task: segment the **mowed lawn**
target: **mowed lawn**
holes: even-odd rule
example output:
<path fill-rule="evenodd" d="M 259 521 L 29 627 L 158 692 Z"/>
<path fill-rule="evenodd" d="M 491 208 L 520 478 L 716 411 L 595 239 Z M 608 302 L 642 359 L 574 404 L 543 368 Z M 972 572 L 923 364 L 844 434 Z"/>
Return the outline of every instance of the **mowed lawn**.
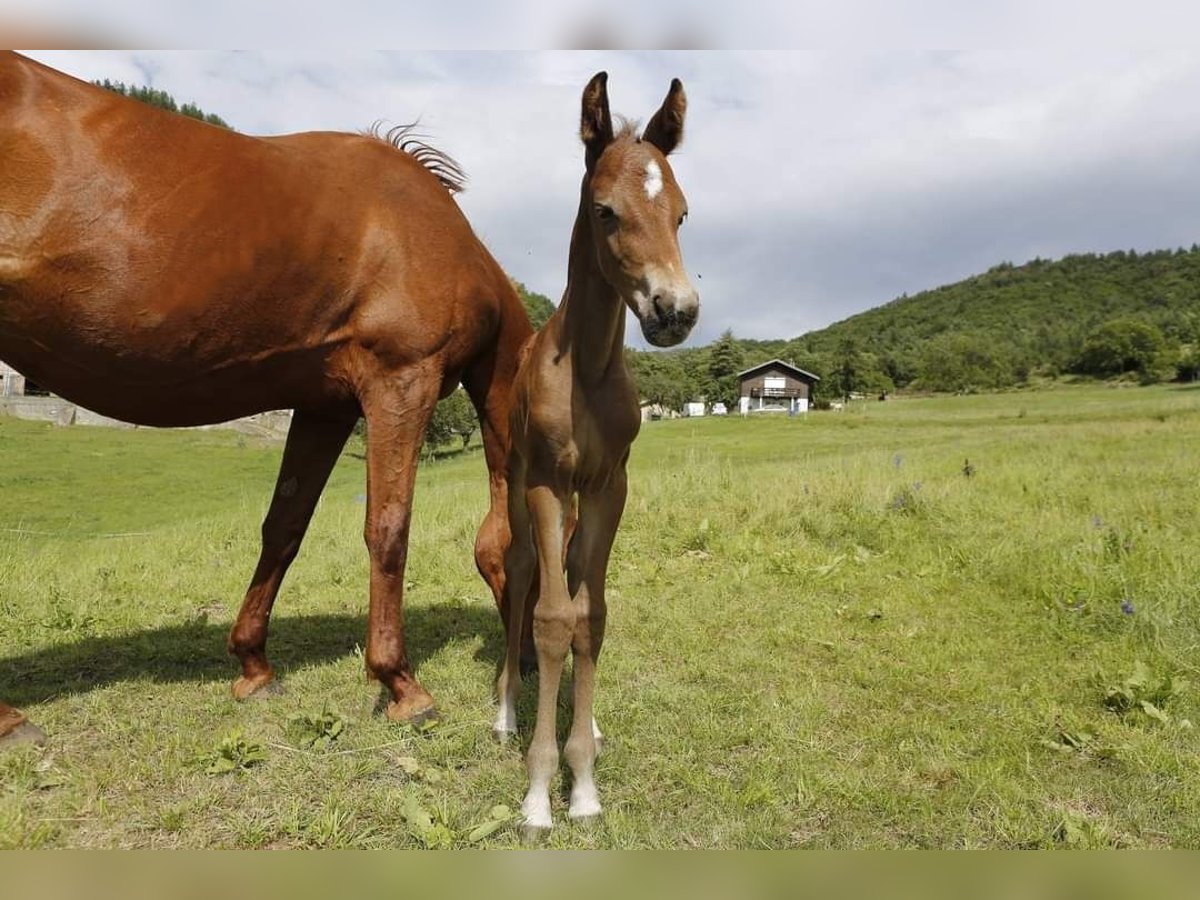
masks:
<path fill-rule="evenodd" d="M 571 825 L 559 792 L 550 847 L 939 847 L 1200 846 L 1200 703 L 1200 389 L 1091 387 L 987 396 L 897 400 L 804 417 L 648 422 L 634 449 L 629 506 L 610 569 L 609 624 L 596 710 L 607 739 L 597 776 L 607 813 L 597 824 Z M 351 447 L 341 461 L 277 604 L 269 650 L 287 692 L 270 700 L 238 704 L 228 694 L 236 670 L 223 645 L 257 555 L 257 533 L 282 448 L 223 433 L 65 429 L 0 419 L 0 696 L 23 707 L 51 736 L 47 748 L 0 755 L 0 846 L 317 847 L 519 846 L 519 831 L 499 807 L 517 808 L 526 785 L 522 750 L 532 728 L 534 681 L 527 682 L 521 710 L 522 747 L 492 742 L 493 682 L 503 639 L 490 595 L 474 570 L 471 547 L 487 491 L 479 452 L 422 466 L 415 509 L 406 608 L 411 652 L 444 717 L 428 734 L 390 725 L 377 711 L 378 689 L 363 680 L 367 574 L 363 463 Z M 561 731 L 570 696 L 563 684 Z"/>

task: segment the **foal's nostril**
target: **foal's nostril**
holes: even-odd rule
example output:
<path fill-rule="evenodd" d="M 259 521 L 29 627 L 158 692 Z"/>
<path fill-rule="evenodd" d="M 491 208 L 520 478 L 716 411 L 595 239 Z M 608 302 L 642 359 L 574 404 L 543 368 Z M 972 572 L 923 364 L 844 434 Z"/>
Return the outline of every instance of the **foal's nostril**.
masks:
<path fill-rule="evenodd" d="M 663 305 L 663 293 L 655 293 L 652 297 L 652 302 L 656 315 L 661 319 L 667 315 Z"/>

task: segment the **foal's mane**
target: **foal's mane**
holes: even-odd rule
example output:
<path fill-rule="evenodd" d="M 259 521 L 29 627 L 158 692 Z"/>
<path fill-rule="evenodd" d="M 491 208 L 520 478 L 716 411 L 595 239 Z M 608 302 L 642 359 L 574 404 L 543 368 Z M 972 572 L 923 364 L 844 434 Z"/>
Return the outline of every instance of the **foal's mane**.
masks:
<path fill-rule="evenodd" d="M 634 142 L 641 142 L 641 137 L 640 132 L 641 126 L 640 121 L 620 115 L 615 116 L 617 127 L 614 134 L 614 142 L 625 140 L 630 140 Z"/>
<path fill-rule="evenodd" d="M 382 122 L 376 122 L 367 130 L 366 135 L 389 145 L 413 158 L 434 175 L 448 192 L 454 194 L 464 190 L 467 177 L 460 165 L 451 156 L 427 143 L 416 131 L 419 123 L 415 121 L 407 124 L 397 125 L 385 131 Z"/>

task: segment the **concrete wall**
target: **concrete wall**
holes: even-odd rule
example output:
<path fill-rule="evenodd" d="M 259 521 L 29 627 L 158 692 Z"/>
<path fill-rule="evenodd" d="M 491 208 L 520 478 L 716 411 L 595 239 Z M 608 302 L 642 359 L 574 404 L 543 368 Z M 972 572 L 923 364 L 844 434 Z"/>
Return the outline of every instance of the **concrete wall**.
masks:
<path fill-rule="evenodd" d="M 9 416 L 26 420 L 51 422 L 63 426 L 78 425 L 123 428 L 130 429 L 138 426 L 97 414 L 57 397 L 0 397 L 0 416 Z M 290 409 L 270 412 L 222 423 L 200 427 L 204 429 L 230 429 L 253 436 L 280 439 L 286 436 L 292 417 Z"/>

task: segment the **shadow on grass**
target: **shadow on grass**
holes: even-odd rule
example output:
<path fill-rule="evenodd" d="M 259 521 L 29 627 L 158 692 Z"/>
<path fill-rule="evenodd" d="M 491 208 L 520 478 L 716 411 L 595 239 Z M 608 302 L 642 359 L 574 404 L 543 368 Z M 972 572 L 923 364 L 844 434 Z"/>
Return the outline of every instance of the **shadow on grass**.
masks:
<path fill-rule="evenodd" d="M 237 661 L 225 651 L 230 623 L 197 622 L 111 636 L 85 637 L 77 641 L 41 647 L 19 656 L 0 658 L 0 700 L 19 706 L 39 703 L 61 695 L 80 692 L 118 682 L 144 680 L 159 682 L 232 681 L 239 673 Z M 283 680 L 295 668 L 344 658 L 366 643 L 366 615 L 273 616 L 267 654 Z M 451 604 L 405 608 L 407 652 L 420 672 L 420 664 L 448 643 L 477 636 L 484 638 L 476 657 L 498 664 L 503 650 L 502 627 L 496 611 L 492 607 Z"/>

